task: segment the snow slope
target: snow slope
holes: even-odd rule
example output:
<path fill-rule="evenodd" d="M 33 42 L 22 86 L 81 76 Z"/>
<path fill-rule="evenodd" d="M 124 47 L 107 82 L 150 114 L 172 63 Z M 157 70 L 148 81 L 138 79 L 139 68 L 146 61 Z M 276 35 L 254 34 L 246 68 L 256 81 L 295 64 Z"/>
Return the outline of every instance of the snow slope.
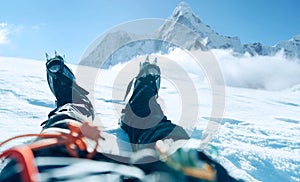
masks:
<path fill-rule="evenodd" d="M 249 181 L 300 181 L 300 145 L 299 141 L 300 135 L 300 85 L 293 85 L 292 87 L 277 91 L 271 91 L 259 89 L 252 89 L 226 86 L 226 104 L 224 116 L 219 130 L 211 144 L 219 149 L 219 155 L 215 157 L 228 169 L 233 176 Z M 54 99 L 47 84 L 44 62 L 17 58 L 0 57 L 0 100 L 1 104 L 0 111 L 0 141 L 19 134 L 30 133 L 37 133 L 41 130 L 40 123 L 46 119 L 48 113 L 54 106 Z M 96 108 L 97 122 L 106 131 L 118 137 L 122 140 L 128 141 L 125 133 L 118 127 L 117 120 L 119 116 L 116 108 L 124 106 L 121 101 L 112 97 L 112 90 L 116 89 L 125 90 L 126 84 L 114 87 L 115 79 L 123 65 L 118 65 L 109 70 L 101 70 L 91 91 L 94 96 L 94 103 Z M 200 113 L 197 124 L 194 128 L 189 145 L 195 147 L 199 145 L 203 132 L 210 118 L 211 94 L 210 87 L 203 77 L 194 73 L 194 68 L 182 62 L 181 66 L 188 70 L 190 76 L 195 81 L 200 103 Z M 180 95 L 174 85 L 167 79 L 163 79 L 160 95 L 166 114 L 177 124 L 180 117 Z M 26 140 L 17 140 L 4 146 L 1 151 L 13 145 L 22 143 Z M 167 56 L 175 56 L 179 59 L 180 55 L 173 54 Z M 76 65 L 71 65 L 72 70 L 76 70 Z M 281 68 L 285 69 L 286 64 L 281 64 Z M 181 78 L 176 76 L 174 80 Z M 263 78 L 269 75 L 262 75 Z M 225 74 L 227 70 L 222 70 Z"/>

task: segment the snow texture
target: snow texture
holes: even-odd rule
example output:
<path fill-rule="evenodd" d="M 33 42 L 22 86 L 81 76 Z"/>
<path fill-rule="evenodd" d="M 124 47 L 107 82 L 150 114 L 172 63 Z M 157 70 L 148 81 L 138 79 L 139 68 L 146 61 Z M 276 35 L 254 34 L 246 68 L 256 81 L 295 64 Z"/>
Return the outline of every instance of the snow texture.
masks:
<path fill-rule="evenodd" d="M 215 158 L 223 164 L 233 176 L 249 181 L 300 181 L 300 145 L 299 141 L 300 135 L 300 85 L 296 84 L 282 90 L 275 90 L 254 89 L 226 86 L 226 106 L 224 116 L 217 134 L 211 142 L 212 145 L 218 148 L 219 153 Z M 40 123 L 46 119 L 48 113 L 54 106 L 54 99 L 47 84 L 44 62 L 17 58 L 10 58 L 0 57 L 1 66 L 0 77 L 0 99 L 1 103 L 0 114 L 0 125 L 1 129 L 0 141 L 16 135 L 28 133 L 37 133 L 41 130 Z M 118 127 L 117 121 L 120 114 L 116 112 L 115 107 L 124 105 L 121 101 L 112 97 L 113 84 L 117 75 L 125 64 L 119 64 L 108 70 L 101 70 L 101 74 L 95 83 L 92 91 L 94 95 L 94 102 L 97 117 L 102 123 L 94 123 L 101 125 L 102 129 L 128 143 L 127 135 Z M 188 57 L 176 50 L 167 55 L 171 59 L 176 58 L 181 66 L 188 71 L 191 78 L 197 83 L 195 86 L 199 95 L 200 105 L 200 115 L 192 134 L 192 139 L 187 144 L 191 147 L 197 147 L 201 140 L 203 131 L 207 124 L 208 120 L 213 120 L 219 118 L 210 118 L 211 102 L 211 89 L 204 75 L 198 74 L 200 72 L 190 65 Z M 159 95 L 167 115 L 177 124 L 180 116 L 180 93 L 167 79 L 163 79 Z M 241 65 L 251 61 L 242 59 L 240 63 L 229 62 L 225 61 L 220 63 L 225 67 L 222 71 L 226 74 L 228 67 L 240 69 Z M 0 149 L 2 151 L 12 146 L 26 142 L 26 138 L 12 142 Z M 273 66 L 275 62 L 264 62 L 261 69 L 267 71 Z M 281 70 L 290 69 L 289 65 L 279 61 L 281 69 L 275 72 L 281 76 Z M 230 53 L 218 53 L 219 57 L 230 57 Z M 260 75 L 263 80 L 268 81 L 268 74 Z M 118 87 L 124 92 L 127 83 Z M 70 65 L 75 73 L 76 65 Z M 294 77 L 299 76 L 297 72 L 292 72 Z M 228 75 L 227 82 L 234 78 Z M 246 79 L 248 75 L 241 75 Z M 237 84 L 238 79 L 232 82 Z M 243 87 L 242 83 L 237 85 Z M 250 75 L 248 79 L 254 75 Z"/>

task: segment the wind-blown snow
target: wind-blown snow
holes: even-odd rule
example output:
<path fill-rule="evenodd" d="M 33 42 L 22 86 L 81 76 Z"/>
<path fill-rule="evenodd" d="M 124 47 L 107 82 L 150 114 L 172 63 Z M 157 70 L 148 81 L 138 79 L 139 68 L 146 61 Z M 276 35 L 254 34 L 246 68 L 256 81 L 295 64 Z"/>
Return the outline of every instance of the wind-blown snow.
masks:
<path fill-rule="evenodd" d="M 281 90 L 288 89 L 295 85 L 300 85 L 300 64 L 298 59 L 292 59 L 286 58 L 282 52 L 279 53 L 273 56 L 250 56 L 247 54 L 236 56 L 235 53 L 230 50 L 213 49 L 215 50 L 211 50 L 214 56 L 218 63 L 223 75 L 225 82 L 227 86 L 247 88 L 269 90 Z M 176 61 L 179 65 L 188 72 L 197 75 L 200 79 L 201 77 L 205 78 L 205 70 L 201 69 L 196 63 L 190 55 L 180 49 L 176 49 L 165 56 L 172 60 Z M 199 62 L 201 63 L 201 59 Z"/>
<path fill-rule="evenodd" d="M 300 67 L 299 60 L 295 59 L 294 60 L 285 58 L 285 57 L 281 52 L 273 56 L 254 56 L 244 55 L 237 57 L 233 55 L 230 51 L 220 50 L 212 50 L 217 59 L 219 63 L 228 86 L 241 87 L 259 89 L 276 90 L 280 90 L 289 88 L 294 85 L 300 84 Z"/>
<path fill-rule="evenodd" d="M 226 87 L 226 106 L 224 116 L 219 131 L 211 143 L 218 148 L 220 154 L 216 158 L 228 169 L 233 176 L 249 181 L 300 181 L 300 145 L 299 141 L 300 135 L 300 85 L 292 85 L 299 82 L 299 67 L 296 63 L 283 61 L 279 57 L 258 57 L 250 58 L 246 56 L 239 59 L 233 57 L 229 52 L 215 52 L 217 58 L 223 58 L 219 60 L 227 85 L 242 87 L 251 83 L 273 90 L 254 89 L 233 87 Z M 19 134 L 32 133 L 37 133 L 41 130 L 40 123 L 46 119 L 48 113 L 54 106 L 54 99 L 47 84 L 44 62 L 24 59 L 0 57 L 0 100 L 1 104 L 0 111 L 0 141 Z M 114 106 L 123 106 L 121 100 L 113 100 L 111 92 L 113 84 L 121 64 L 119 68 L 115 67 L 111 70 L 103 70 L 93 89 L 95 99 L 96 115 L 102 120 L 103 129 L 127 141 L 124 131 L 119 128 L 117 123 L 118 115 L 115 111 Z M 197 90 L 200 94 L 200 115 L 193 132 L 189 145 L 195 147 L 199 145 L 203 131 L 210 117 L 209 113 L 211 104 L 211 91 L 207 82 L 203 81 L 204 75 L 198 76 L 198 70 L 189 65 L 185 55 L 179 56 L 181 52 L 174 52 L 166 56 L 182 59 L 180 64 L 188 70 L 196 85 Z M 178 99 L 172 99 L 180 96 L 175 88 L 168 81 L 163 79 L 160 94 L 167 112 L 171 119 L 176 121 L 178 117 L 176 107 Z M 0 151 L 17 144 L 24 142 L 26 140 L 18 140 L 4 146 Z M 71 65 L 72 70 L 76 69 L 76 65 Z M 274 80 L 274 83 L 267 83 Z M 276 90 L 283 88 L 285 90 Z"/>

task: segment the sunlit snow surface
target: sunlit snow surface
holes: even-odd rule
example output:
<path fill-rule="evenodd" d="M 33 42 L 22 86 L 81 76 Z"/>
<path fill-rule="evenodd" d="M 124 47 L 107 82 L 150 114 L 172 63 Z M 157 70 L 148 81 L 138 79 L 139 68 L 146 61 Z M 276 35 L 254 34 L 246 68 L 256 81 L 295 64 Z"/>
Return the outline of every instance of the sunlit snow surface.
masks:
<path fill-rule="evenodd" d="M 232 87 L 226 87 L 226 104 L 224 116 L 219 131 L 211 143 L 218 148 L 219 154 L 217 158 L 233 176 L 249 181 L 300 181 L 300 86 L 298 85 L 278 91 L 273 91 Z M 54 98 L 51 93 L 46 80 L 45 63 L 41 61 L 0 57 L 0 100 L 1 104 L 0 111 L 0 141 L 16 135 L 28 133 L 37 133 L 41 130 L 40 123 L 47 119 L 47 115 L 54 107 Z M 112 88 L 111 83 L 119 72 L 113 69 L 101 71 L 101 76 L 94 88 L 95 103 L 97 117 L 101 120 L 102 129 L 127 141 L 126 135 L 118 126 L 117 121 L 119 116 L 113 108 L 117 105 L 122 107 L 123 103 L 119 100 L 113 100 L 111 92 Z M 201 139 L 202 132 L 210 118 L 210 105 L 211 99 L 209 86 L 194 74 L 190 74 L 199 81 L 196 87 L 200 97 L 200 116 L 192 134 L 191 144 L 197 147 Z M 180 100 L 175 88 L 166 80 L 162 80 L 162 86 L 160 92 L 160 96 L 163 101 L 166 114 L 176 123 L 178 116 L 178 105 L 180 108 Z M 26 139 L 22 139 L 11 142 L 0 149 L 2 151 L 7 148 L 26 141 Z M 71 65 L 71 69 L 75 70 L 77 66 Z M 123 83 L 125 88 L 127 83 Z M 281 70 L 272 70 L 276 72 Z"/>

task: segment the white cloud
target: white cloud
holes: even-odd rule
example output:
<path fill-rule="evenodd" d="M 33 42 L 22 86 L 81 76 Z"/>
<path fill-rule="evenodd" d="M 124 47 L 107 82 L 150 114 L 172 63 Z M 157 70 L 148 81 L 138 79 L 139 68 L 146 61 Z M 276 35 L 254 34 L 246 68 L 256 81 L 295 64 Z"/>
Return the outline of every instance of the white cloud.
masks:
<path fill-rule="evenodd" d="M 10 42 L 8 38 L 8 36 L 10 33 L 9 27 L 8 27 L 7 23 L 3 22 L 1 22 L 0 25 L 0 45 L 3 44 L 8 44 Z"/>
<path fill-rule="evenodd" d="M 297 85 L 300 85 L 300 60 L 295 58 L 296 59 L 289 59 L 284 56 L 283 52 L 279 52 L 279 53 L 273 56 L 251 56 L 246 54 L 244 55 L 236 56 L 232 51 L 228 50 L 211 50 L 216 59 L 218 65 L 214 66 L 219 66 L 226 84 L 228 86 L 237 87 L 258 89 L 275 90 L 279 90 L 288 89 L 292 87 L 298 88 Z M 193 62 L 193 58 L 180 49 L 176 49 L 169 54 L 168 53 L 168 58 L 177 62 L 186 72 L 198 75 L 205 77 L 205 70 L 201 70 L 203 69 Z"/>
<path fill-rule="evenodd" d="M 41 28 L 39 25 L 35 25 L 31 27 L 33 28 L 31 29 L 33 29 L 37 30 Z"/>
<path fill-rule="evenodd" d="M 46 23 L 42 23 L 38 24 L 31 26 L 32 29 L 37 30 L 38 30 L 44 27 L 45 25 L 46 27 Z"/>
<path fill-rule="evenodd" d="M 23 26 L 15 26 L 13 29 L 14 34 L 15 33 L 19 33 L 24 30 L 25 27 Z"/>
<path fill-rule="evenodd" d="M 272 56 L 255 56 L 251 57 L 246 55 L 239 57 L 233 56 L 231 52 L 224 50 L 213 50 L 214 54 L 218 60 L 225 80 L 226 84 L 230 86 L 264 89 L 271 90 L 277 90 L 286 89 L 296 85 L 300 84 L 300 67 L 299 60 L 295 59 L 296 60 L 287 59 L 282 53 Z"/>

